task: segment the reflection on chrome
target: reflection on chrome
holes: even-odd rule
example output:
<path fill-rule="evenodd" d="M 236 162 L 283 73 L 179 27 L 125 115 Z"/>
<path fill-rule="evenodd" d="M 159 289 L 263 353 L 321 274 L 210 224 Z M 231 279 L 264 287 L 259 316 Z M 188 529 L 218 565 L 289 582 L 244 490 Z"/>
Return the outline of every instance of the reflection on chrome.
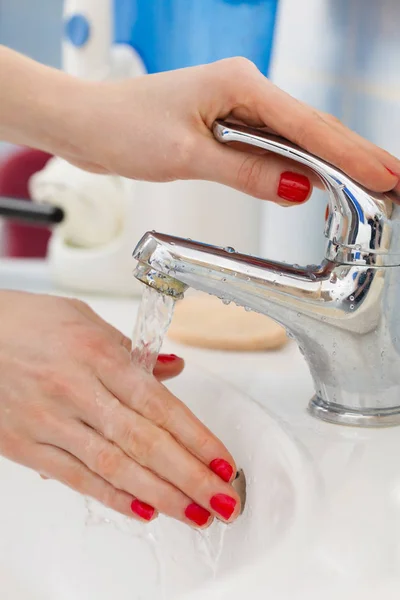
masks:
<path fill-rule="evenodd" d="M 328 421 L 350 425 L 381 426 L 400 424 L 400 308 L 398 300 L 400 289 L 400 208 L 398 196 L 393 193 L 379 194 L 368 191 L 339 170 L 281 138 L 254 129 L 217 121 L 213 132 L 220 142 L 238 141 L 254 145 L 290 158 L 312 169 L 323 181 L 329 193 L 329 214 L 325 230 L 327 241 L 326 252 L 321 264 L 302 267 L 266 260 L 197 242 L 152 232 L 145 235 L 134 250 L 134 258 L 139 262 L 135 275 L 145 283 L 153 287 L 165 279 L 154 277 L 154 272 L 168 277 L 169 287 L 182 293 L 189 286 L 270 316 L 282 324 L 297 341 L 309 366 L 314 381 L 316 394 L 308 406 L 312 414 Z"/>

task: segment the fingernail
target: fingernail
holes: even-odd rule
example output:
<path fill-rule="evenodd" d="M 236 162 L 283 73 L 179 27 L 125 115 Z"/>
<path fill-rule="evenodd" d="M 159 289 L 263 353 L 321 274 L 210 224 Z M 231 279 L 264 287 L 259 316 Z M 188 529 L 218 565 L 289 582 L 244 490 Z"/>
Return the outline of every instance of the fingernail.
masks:
<path fill-rule="evenodd" d="M 310 181 L 306 176 L 292 172 L 283 172 L 280 178 L 278 189 L 278 196 L 290 202 L 296 203 L 300 203 L 305 201 L 310 193 L 311 185 Z"/>
<path fill-rule="evenodd" d="M 210 505 L 215 512 L 222 516 L 225 520 L 229 520 L 235 509 L 237 502 L 234 498 L 229 496 L 225 494 L 220 493 L 213 496 L 210 501 Z"/>
<path fill-rule="evenodd" d="M 164 364 L 173 362 L 179 359 L 179 357 L 174 354 L 159 354 L 157 361 L 162 363 Z"/>
<path fill-rule="evenodd" d="M 185 511 L 185 515 L 189 520 L 193 521 L 196 525 L 201 526 L 205 525 L 209 519 L 211 515 L 209 511 L 199 505 L 195 503 L 191 503 L 186 507 Z"/>
<path fill-rule="evenodd" d="M 134 499 L 131 504 L 131 510 L 143 519 L 147 521 L 151 520 L 156 510 L 150 505 L 137 499 Z"/>
<path fill-rule="evenodd" d="M 209 465 L 210 469 L 222 479 L 223 481 L 228 482 L 230 481 L 233 474 L 233 468 L 226 460 L 217 458 L 211 461 Z"/>

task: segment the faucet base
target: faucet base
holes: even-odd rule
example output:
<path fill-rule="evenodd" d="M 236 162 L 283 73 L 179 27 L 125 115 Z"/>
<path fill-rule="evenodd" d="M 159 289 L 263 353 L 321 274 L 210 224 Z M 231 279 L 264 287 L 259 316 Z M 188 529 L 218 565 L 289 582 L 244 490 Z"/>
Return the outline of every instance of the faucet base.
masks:
<path fill-rule="evenodd" d="M 374 428 L 400 425 L 400 406 L 380 409 L 368 409 L 358 411 L 342 405 L 327 402 L 318 396 L 314 396 L 309 403 L 308 410 L 311 415 L 322 420 L 339 425 Z"/>

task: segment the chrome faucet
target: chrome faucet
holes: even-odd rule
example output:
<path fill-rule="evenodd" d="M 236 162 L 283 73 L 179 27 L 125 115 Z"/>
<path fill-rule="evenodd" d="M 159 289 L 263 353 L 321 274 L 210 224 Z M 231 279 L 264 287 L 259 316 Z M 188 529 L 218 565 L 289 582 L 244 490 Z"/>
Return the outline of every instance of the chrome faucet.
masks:
<path fill-rule="evenodd" d="M 327 242 L 325 256 L 320 265 L 298 266 L 266 260 L 238 253 L 232 248 L 221 248 L 153 232 L 145 234 L 132 255 L 138 262 L 135 275 L 138 279 L 162 292 L 180 298 L 188 286 L 269 316 L 284 326 L 291 337 L 295 338 L 310 368 L 316 392 L 309 405 L 311 414 L 327 421 L 349 425 L 372 427 L 400 424 L 400 198 L 392 192 L 383 194 L 368 191 L 332 165 L 281 138 L 248 127 L 217 121 L 214 125 L 214 135 L 221 142 L 240 142 L 253 145 L 297 161 L 318 175 L 329 192 L 329 214 L 325 227 Z"/>

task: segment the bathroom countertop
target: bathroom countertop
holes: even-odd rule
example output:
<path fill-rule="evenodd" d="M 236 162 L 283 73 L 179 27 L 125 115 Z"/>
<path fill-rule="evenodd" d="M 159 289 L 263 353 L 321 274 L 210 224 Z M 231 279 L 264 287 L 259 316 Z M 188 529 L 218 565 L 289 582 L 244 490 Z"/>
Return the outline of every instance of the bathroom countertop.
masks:
<path fill-rule="evenodd" d="M 258 564 L 244 577 L 235 579 L 231 592 L 206 595 L 210 599 L 253 597 L 260 598 L 260 589 L 276 600 L 315 600 L 323 594 L 324 600 L 363 600 L 381 597 L 389 600 L 400 597 L 400 469 L 397 464 L 400 453 L 400 431 L 397 427 L 378 430 L 359 429 L 328 424 L 311 417 L 305 408 L 314 390 L 309 371 L 295 343 L 290 342 L 280 351 L 255 353 L 219 352 L 189 348 L 167 341 L 163 350 L 183 356 L 189 364 L 218 377 L 262 405 L 290 437 L 304 465 L 304 477 L 311 472 L 308 530 L 302 548 L 292 544 L 293 556 L 281 565 L 266 585 L 265 570 Z M 58 293 L 51 284 L 49 271 L 45 261 L 2 259 L 0 263 L 0 287 L 47 293 Z M 139 300 L 79 294 L 80 298 L 86 301 L 102 316 L 129 335 L 135 319 Z M 285 576 L 285 570 L 290 570 L 290 577 Z M 277 576 L 281 567 L 283 575 Z"/>

